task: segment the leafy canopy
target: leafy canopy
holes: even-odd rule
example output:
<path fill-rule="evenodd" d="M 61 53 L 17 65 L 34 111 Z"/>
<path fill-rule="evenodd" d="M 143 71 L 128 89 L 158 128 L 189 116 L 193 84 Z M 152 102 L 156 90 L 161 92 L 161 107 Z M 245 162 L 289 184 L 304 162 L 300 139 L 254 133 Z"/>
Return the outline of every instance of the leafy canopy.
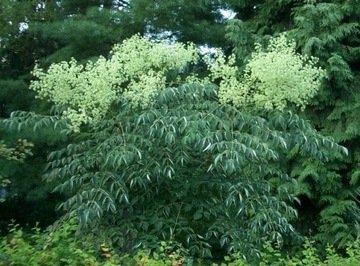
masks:
<path fill-rule="evenodd" d="M 63 180 L 55 190 L 67 194 L 69 198 L 59 206 L 67 213 L 79 215 L 81 225 L 87 225 L 96 238 L 105 237 L 124 250 L 143 245 L 154 248 L 156 243 L 163 240 L 172 240 L 183 243 L 195 255 L 210 256 L 212 245 L 226 247 L 229 251 L 240 250 L 252 254 L 265 240 L 262 236 L 281 243 L 284 235 L 294 234 L 294 229 L 290 222 L 296 217 L 296 211 L 292 206 L 295 181 L 289 178 L 281 160 L 295 146 L 306 155 L 321 160 L 327 159 L 322 149 L 344 151 L 329 138 L 322 137 L 306 122 L 290 112 L 275 111 L 260 117 L 247 114 L 230 105 L 219 103 L 215 85 L 186 84 L 176 88 L 166 88 L 157 95 L 152 106 L 135 112 L 129 103 L 122 101 L 115 115 L 93 124 L 91 135 L 82 142 L 72 144 L 65 148 L 50 154 L 49 171 L 46 176 L 47 180 Z"/>

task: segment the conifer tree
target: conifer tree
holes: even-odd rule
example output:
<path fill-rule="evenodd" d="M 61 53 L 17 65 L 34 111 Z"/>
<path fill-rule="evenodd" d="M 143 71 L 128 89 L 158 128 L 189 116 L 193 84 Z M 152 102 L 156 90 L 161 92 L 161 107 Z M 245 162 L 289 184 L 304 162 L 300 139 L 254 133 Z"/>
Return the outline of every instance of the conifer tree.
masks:
<path fill-rule="evenodd" d="M 298 194 L 303 201 L 303 205 L 299 207 L 301 226 L 305 232 L 311 230 L 316 237 L 325 243 L 334 243 L 341 246 L 348 241 L 352 241 L 358 235 L 355 226 L 358 218 L 352 214 L 360 207 L 353 196 L 359 185 L 358 180 L 359 167 L 358 150 L 359 125 L 358 120 L 358 103 L 359 93 L 358 89 L 360 55 L 359 50 L 360 45 L 359 34 L 359 1 L 354 0 L 346 1 L 274 1 L 246 1 L 233 7 L 238 11 L 237 20 L 231 21 L 227 26 L 229 40 L 235 44 L 235 51 L 238 56 L 237 61 L 243 63 L 249 59 L 251 48 L 254 42 L 261 40 L 266 44 L 267 34 L 272 35 L 282 32 L 287 32 L 297 43 L 297 49 L 304 55 L 317 57 L 321 66 L 327 70 L 328 76 L 316 97 L 312 99 L 303 114 L 314 123 L 318 129 L 325 134 L 329 134 L 349 148 L 350 156 L 345 158 L 333 157 L 330 163 L 323 164 L 309 160 L 298 160 L 296 152 L 290 161 L 292 176 L 297 178 L 299 182 Z"/>

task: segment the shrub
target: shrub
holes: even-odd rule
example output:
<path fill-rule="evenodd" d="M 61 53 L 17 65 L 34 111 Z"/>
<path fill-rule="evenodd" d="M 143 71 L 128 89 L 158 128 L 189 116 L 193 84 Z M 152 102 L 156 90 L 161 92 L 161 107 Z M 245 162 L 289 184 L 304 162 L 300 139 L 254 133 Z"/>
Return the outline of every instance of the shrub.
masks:
<path fill-rule="evenodd" d="M 345 254 L 341 256 L 341 252 L 335 250 L 334 247 L 329 245 L 326 249 L 324 254 L 315 246 L 315 242 L 311 240 L 307 240 L 304 244 L 300 254 L 292 256 L 288 256 L 283 252 L 276 248 L 270 246 L 266 246 L 261 254 L 261 259 L 250 261 L 246 261 L 242 255 L 238 253 L 225 257 L 225 262 L 219 265 L 222 266 L 236 266 L 257 265 L 264 266 L 268 265 L 277 266 L 314 266 L 312 265 L 323 266 L 327 265 L 336 266 L 355 266 L 360 264 L 360 241 L 359 239 L 347 246 Z M 213 266 L 220 266 L 217 264 L 213 264 Z"/>
<path fill-rule="evenodd" d="M 103 254 L 100 253 L 100 247 L 98 253 L 95 251 L 81 245 L 80 240 L 75 237 L 77 226 L 72 222 L 68 223 L 63 223 L 54 230 L 50 230 L 42 233 L 39 227 L 34 228 L 31 233 L 26 233 L 17 225 L 12 225 L 9 234 L 1 239 L 0 248 L 0 265 L 15 265 L 19 266 L 24 265 L 28 266 L 35 265 L 84 265 L 88 266 L 105 265 L 110 266 L 115 258 L 100 258 L 101 255 L 110 254 L 103 251 Z"/>

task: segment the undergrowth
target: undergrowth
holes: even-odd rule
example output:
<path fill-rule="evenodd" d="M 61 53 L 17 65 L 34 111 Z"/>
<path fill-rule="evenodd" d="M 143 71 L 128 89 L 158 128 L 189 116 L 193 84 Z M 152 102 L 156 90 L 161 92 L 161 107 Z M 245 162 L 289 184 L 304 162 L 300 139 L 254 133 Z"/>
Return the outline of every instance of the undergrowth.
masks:
<path fill-rule="evenodd" d="M 39 227 L 35 227 L 30 233 L 26 233 L 17 225 L 13 224 L 8 234 L 1 239 L 0 246 L 0 266 L 7 266 L 13 265 L 18 266 L 54 265 L 119 266 L 200 266 L 206 265 L 217 266 L 242 266 L 255 265 L 264 266 L 268 265 L 279 266 L 295 266 L 316 265 L 323 266 L 328 265 L 351 266 L 357 266 L 360 262 L 360 241 L 359 239 L 352 243 L 348 244 L 344 251 L 340 252 L 330 245 L 322 252 L 316 247 L 316 243 L 312 240 L 308 239 L 303 245 L 302 251 L 298 254 L 294 256 L 287 256 L 283 250 L 269 246 L 265 246 L 259 258 L 247 259 L 243 254 L 235 253 L 225 257 L 223 262 L 215 263 L 210 260 L 199 259 L 188 256 L 186 250 L 172 241 L 163 241 L 159 243 L 157 250 L 148 250 L 144 248 L 139 249 L 135 254 L 125 254 L 119 255 L 105 243 L 97 247 L 90 248 L 91 243 L 84 243 L 84 238 L 76 237 L 77 225 L 71 222 L 59 225 L 51 230 L 43 232 Z"/>

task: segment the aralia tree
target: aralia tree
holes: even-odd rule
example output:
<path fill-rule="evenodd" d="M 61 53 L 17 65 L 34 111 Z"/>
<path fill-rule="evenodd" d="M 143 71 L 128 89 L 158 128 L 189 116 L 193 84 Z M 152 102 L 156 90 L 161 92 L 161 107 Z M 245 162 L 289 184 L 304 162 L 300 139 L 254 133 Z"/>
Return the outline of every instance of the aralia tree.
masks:
<path fill-rule="evenodd" d="M 227 8 L 236 12 L 236 20 L 228 21 L 226 38 L 235 46 L 236 64 L 244 69 L 254 47 L 254 42 L 266 42 L 268 35 L 272 35 L 285 31 L 296 40 L 298 52 L 319 57 L 319 65 L 326 69 L 329 79 L 325 80 L 318 94 L 311 100 L 304 113 L 318 129 L 340 141 L 350 149 L 350 155 L 345 160 L 338 158 L 330 159 L 332 163 L 324 163 L 311 159 L 300 159 L 295 149 L 292 155 L 283 160 L 285 168 L 292 169 L 291 176 L 298 180 L 298 189 L 296 193 L 303 201 L 302 206 L 298 207 L 300 219 L 293 225 L 305 234 L 311 230 L 315 237 L 325 242 L 342 244 L 356 237 L 356 219 L 351 210 L 356 214 L 357 203 L 354 197 L 357 192 L 359 171 L 358 140 L 358 93 L 359 37 L 359 4 L 359 0 L 335 1 L 260 0 L 256 1 L 192 1 L 190 5 L 184 6 L 185 1 L 161 1 L 151 2 L 142 0 L 122 1 L 95 1 L 91 0 L 73 1 L 38 1 L 46 4 L 34 9 L 34 2 L 12 1 L 3 0 L 0 5 L 3 17 L 1 30 L 1 60 L 6 60 L 1 66 L 1 116 L 7 116 L 12 110 L 21 109 L 39 110 L 38 105 L 29 100 L 32 95 L 25 97 L 30 71 L 36 59 L 40 59 L 40 66 L 46 68 L 50 63 L 68 60 L 72 56 L 79 60 L 85 60 L 90 57 L 96 58 L 101 54 L 106 54 L 114 43 L 137 32 L 153 34 L 157 36 L 168 36 L 187 41 L 192 40 L 199 44 L 228 47 L 222 35 L 224 22 L 219 13 L 219 8 Z M 14 175 L 19 182 L 26 181 L 26 194 L 33 189 L 27 189 L 40 182 L 41 163 L 32 162 L 26 165 L 26 173 L 37 178 L 25 178 L 19 175 Z M 54 147 L 53 139 L 58 134 L 47 134 L 39 143 L 37 160 L 44 156 L 45 150 Z M 18 22 L 29 22 L 27 30 L 19 32 Z M 52 120 L 44 115 L 41 123 L 45 125 Z M 44 189 L 40 189 L 31 194 L 39 196 Z M 19 94 L 23 97 L 13 97 Z"/>
<path fill-rule="evenodd" d="M 324 70 L 315 66 L 316 60 L 297 55 L 294 44 L 283 36 L 271 40 L 267 50 L 257 47 L 243 75 L 234 64 L 234 60 L 220 55 L 208 61 L 209 77 L 199 78 L 195 75 L 183 76 L 183 68 L 198 61 L 198 52 L 193 45 L 149 41 L 137 35 L 114 47 L 109 57 L 82 65 L 73 60 L 52 65 L 47 71 L 36 67 L 32 74 L 36 77 L 31 86 L 40 96 L 54 102 L 58 117 L 37 117 L 33 114 L 15 113 L 7 125 L 62 126 L 71 134 L 79 134 L 80 140 L 50 154 L 47 180 L 60 182 L 55 191 L 66 194 L 66 200 L 58 207 L 66 212 L 64 219 L 77 215 L 83 233 L 91 234 L 100 241 L 108 241 L 124 253 L 137 247 L 155 248 L 160 241 L 168 241 L 176 245 L 183 245 L 191 254 L 204 257 L 209 256 L 216 249 L 244 252 L 249 255 L 258 253 L 262 245 L 268 241 L 281 244 L 284 236 L 301 237 L 291 225 L 298 215 L 294 206 L 297 184 L 290 176 L 284 160 L 292 154 L 325 162 L 332 153 L 342 155 L 347 151 L 329 138 L 321 135 L 308 123 L 287 107 L 304 106 L 318 88 L 325 74 Z M 297 86 L 297 97 L 290 97 L 287 91 Z M 288 71 L 272 72 L 285 64 Z M 289 80 L 288 86 L 283 84 L 284 77 Z M 263 96 L 267 96 L 269 103 L 264 104 Z M 302 82 L 293 82 L 300 77 Z M 211 82 L 220 80 L 219 85 Z M 263 63 L 271 65 L 264 68 Z"/>

